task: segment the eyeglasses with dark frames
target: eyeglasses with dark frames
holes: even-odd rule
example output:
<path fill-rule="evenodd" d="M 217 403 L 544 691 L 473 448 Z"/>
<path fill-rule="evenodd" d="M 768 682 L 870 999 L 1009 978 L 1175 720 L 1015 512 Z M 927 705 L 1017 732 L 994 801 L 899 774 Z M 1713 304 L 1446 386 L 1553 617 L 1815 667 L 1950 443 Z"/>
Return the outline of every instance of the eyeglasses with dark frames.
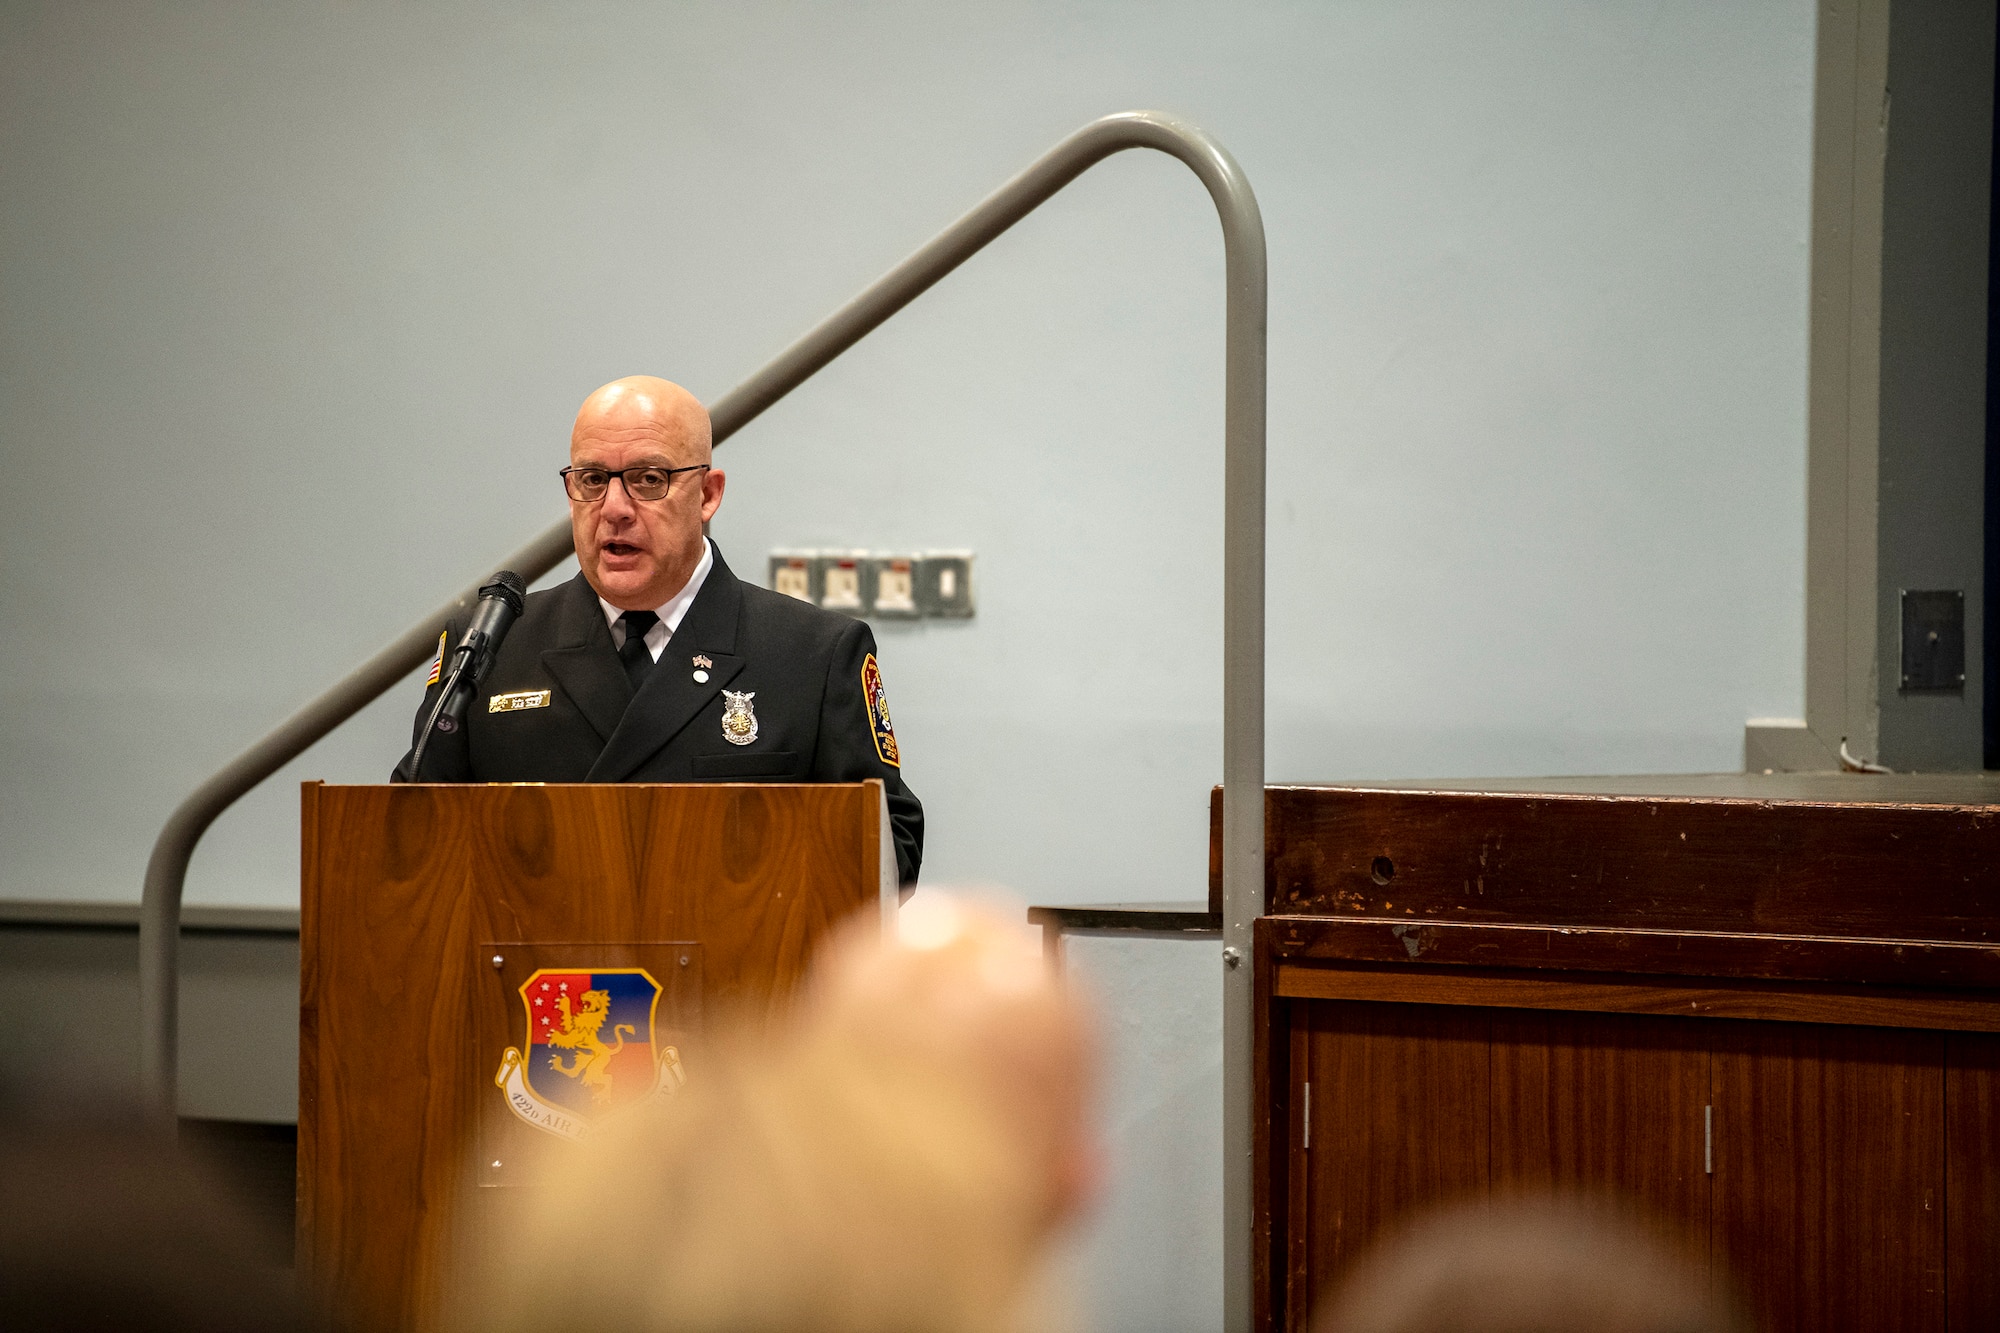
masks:
<path fill-rule="evenodd" d="M 565 467 L 558 472 L 571 499 L 587 504 L 604 498 L 613 477 L 619 479 L 632 499 L 642 501 L 658 501 L 668 494 L 674 476 L 679 473 L 706 470 L 711 466 L 705 464 L 673 468 L 645 464 L 616 471 L 600 467 Z"/>

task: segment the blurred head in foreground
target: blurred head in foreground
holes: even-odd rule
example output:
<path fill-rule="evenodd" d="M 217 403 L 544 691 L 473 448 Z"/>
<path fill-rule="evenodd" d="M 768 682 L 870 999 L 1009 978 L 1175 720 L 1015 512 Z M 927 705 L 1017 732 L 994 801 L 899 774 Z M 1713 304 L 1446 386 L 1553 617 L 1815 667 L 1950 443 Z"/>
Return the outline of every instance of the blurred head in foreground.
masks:
<path fill-rule="evenodd" d="M 1749 1333 L 1750 1328 L 1724 1296 L 1712 1295 L 1706 1268 L 1663 1236 L 1626 1213 L 1586 1202 L 1526 1199 L 1455 1207 L 1426 1214 L 1371 1247 L 1333 1290 L 1313 1321 L 1314 1333 Z"/>
<path fill-rule="evenodd" d="M 902 941 L 881 943 L 879 927 L 854 926 L 822 949 L 795 1015 L 756 1037 L 721 1038 L 689 1064 L 689 1083 L 678 1097 L 637 1113 L 574 1150 L 551 1154 L 551 1181 L 531 1196 L 515 1243 L 477 1283 L 471 1318 L 485 1330 L 681 1330 L 980 1333 L 1046 1327 L 1040 1281 L 1046 1243 L 1092 1194 L 1097 1166 L 1088 1127 L 1092 1053 L 1083 1011 L 1018 928 L 932 893 L 905 907 Z"/>

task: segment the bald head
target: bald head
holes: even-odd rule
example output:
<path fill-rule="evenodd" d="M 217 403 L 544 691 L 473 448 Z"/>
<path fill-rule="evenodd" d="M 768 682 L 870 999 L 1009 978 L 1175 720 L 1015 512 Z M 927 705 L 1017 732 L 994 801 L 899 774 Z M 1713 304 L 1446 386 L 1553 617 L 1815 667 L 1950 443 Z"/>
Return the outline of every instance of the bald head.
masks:
<path fill-rule="evenodd" d="M 569 462 L 573 469 L 599 469 L 618 474 L 637 469 L 667 470 L 672 478 L 664 496 L 642 484 L 641 489 L 656 498 L 635 498 L 624 480 L 615 478 L 595 500 L 571 500 L 573 536 L 579 564 L 588 581 L 603 599 L 624 610 L 657 610 L 679 593 L 699 563 L 704 547 L 703 526 L 720 507 L 725 475 L 712 467 L 712 431 L 707 411 L 691 393 L 670 381 L 652 376 L 632 376 L 613 381 L 594 391 L 583 403 L 572 431 Z"/>
<path fill-rule="evenodd" d="M 712 456 L 712 431 L 708 413 L 698 399 L 683 387 L 657 376 L 634 375 L 615 380 L 590 393 L 580 408 L 572 433 L 572 460 L 579 442 L 644 441 L 656 443 L 677 466 L 709 462 Z"/>

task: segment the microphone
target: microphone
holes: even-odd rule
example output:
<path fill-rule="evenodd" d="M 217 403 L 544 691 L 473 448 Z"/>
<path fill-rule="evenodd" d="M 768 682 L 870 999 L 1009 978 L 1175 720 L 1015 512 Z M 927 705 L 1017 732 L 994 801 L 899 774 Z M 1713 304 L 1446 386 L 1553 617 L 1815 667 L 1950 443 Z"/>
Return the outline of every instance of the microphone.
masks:
<path fill-rule="evenodd" d="M 478 684 L 489 671 L 503 638 L 524 607 L 526 584 L 516 572 L 503 569 L 478 590 L 480 597 L 471 621 L 454 652 L 444 683 L 412 755 L 410 781 L 420 781 L 423 754 L 433 733 L 454 733 L 463 723 L 464 712 Z"/>
<path fill-rule="evenodd" d="M 479 600 L 472 619 L 457 648 L 448 675 L 459 679 L 469 666 L 472 677 L 465 687 L 469 693 L 487 674 L 501 641 L 524 607 L 525 584 L 518 574 L 509 569 L 495 574 L 492 580 L 479 589 Z"/>

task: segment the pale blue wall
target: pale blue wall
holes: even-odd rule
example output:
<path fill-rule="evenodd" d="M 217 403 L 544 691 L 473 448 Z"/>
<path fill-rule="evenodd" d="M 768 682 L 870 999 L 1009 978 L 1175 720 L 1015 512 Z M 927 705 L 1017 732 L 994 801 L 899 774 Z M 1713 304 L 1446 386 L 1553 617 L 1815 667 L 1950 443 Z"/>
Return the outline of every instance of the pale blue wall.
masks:
<path fill-rule="evenodd" d="M 1805 306 L 1812 4 L 1289 4 L 1285 5 L 9 4 L 0 15 L 0 536 L 6 560 L 0 664 L 0 896 L 133 898 L 149 840 L 171 804 L 219 762 L 562 510 L 552 473 L 579 398 L 612 374 L 655 370 L 717 395 L 1068 129 L 1107 109 L 1167 106 L 1208 126 L 1236 151 L 1261 195 L 1271 246 L 1271 773 L 1278 778 L 1731 768 L 1745 717 L 1799 712 Z M 1205 789 L 1219 772 L 1220 251 L 1206 198 L 1178 164 L 1133 154 L 1100 169 L 726 448 L 734 488 L 715 531 L 741 567 L 775 544 L 970 545 L 980 552 L 980 619 L 883 631 L 885 666 L 913 782 L 932 812 L 931 873 L 1006 882 L 1040 900 L 1193 894 L 1202 886 Z M 409 690 L 326 743 L 217 826 L 193 866 L 196 900 L 271 903 L 294 896 L 296 778 L 378 779 L 404 741 Z"/>
<path fill-rule="evenodd" d="M 0 8 L 0 614 L 0 897 L 134 899 L 149 842 L 172 804 L 225 758 L 562 511 L 553 474 L 576 402 L 607 377 L 649 370 L 716 396 L 1065 132 L 1106 110 L 1164 106 L 1207 126 L 1236 152 L 1261 196 L 1271 247 L 1270 770 L 1275 779 L 1735 768 L 1745 717 L 1800 714 L 1811 0 L 1747 3 L 868 4 L 13 4 Z M 731 492 L 715 533 L 743 572 L 774 545 L 973 546 L 980 554 L 980 618 L 880 632 L 910 779 L 930 810 L 929 878 L 1004 883 L 1041 902 L 1196 896 L 1203 890 L 1206 790 L 1219 774 L 1220 252 L 1210 205 L 1182 167 L 1135 154 L 1101 168 L 725 448 Z M 1106 1328 L 1208 1324 L 1215 1264 L 1175 1257 L 1215 1248 L 1212 946 L 1135 944 L 1085 949 L 1112 1016 L 1118 1192 L 1084 1247 L 1091 1302 Z M 361 717 L 222 820 L 194 860 L 193 900 L 294 902 L 297 780 L 378 781 L 404 743 L 414 686 Z"/>
<path fill-rule="evenodd" d="M 1094 1213 L 1075 1233 L 1068 1255 L 1075 1293 L 1091 1327 L 1102 1333 L 1169 1333 L 1222 1328 L 1222 1213 L 1221 966 L 1219 941 L 1189 942 L 1085 934 L 1069 936 L 1064 946 L 1069 974 L 1100 999 L 1104 1050 L 1102 1123 L 1110 1189 Z"/>

